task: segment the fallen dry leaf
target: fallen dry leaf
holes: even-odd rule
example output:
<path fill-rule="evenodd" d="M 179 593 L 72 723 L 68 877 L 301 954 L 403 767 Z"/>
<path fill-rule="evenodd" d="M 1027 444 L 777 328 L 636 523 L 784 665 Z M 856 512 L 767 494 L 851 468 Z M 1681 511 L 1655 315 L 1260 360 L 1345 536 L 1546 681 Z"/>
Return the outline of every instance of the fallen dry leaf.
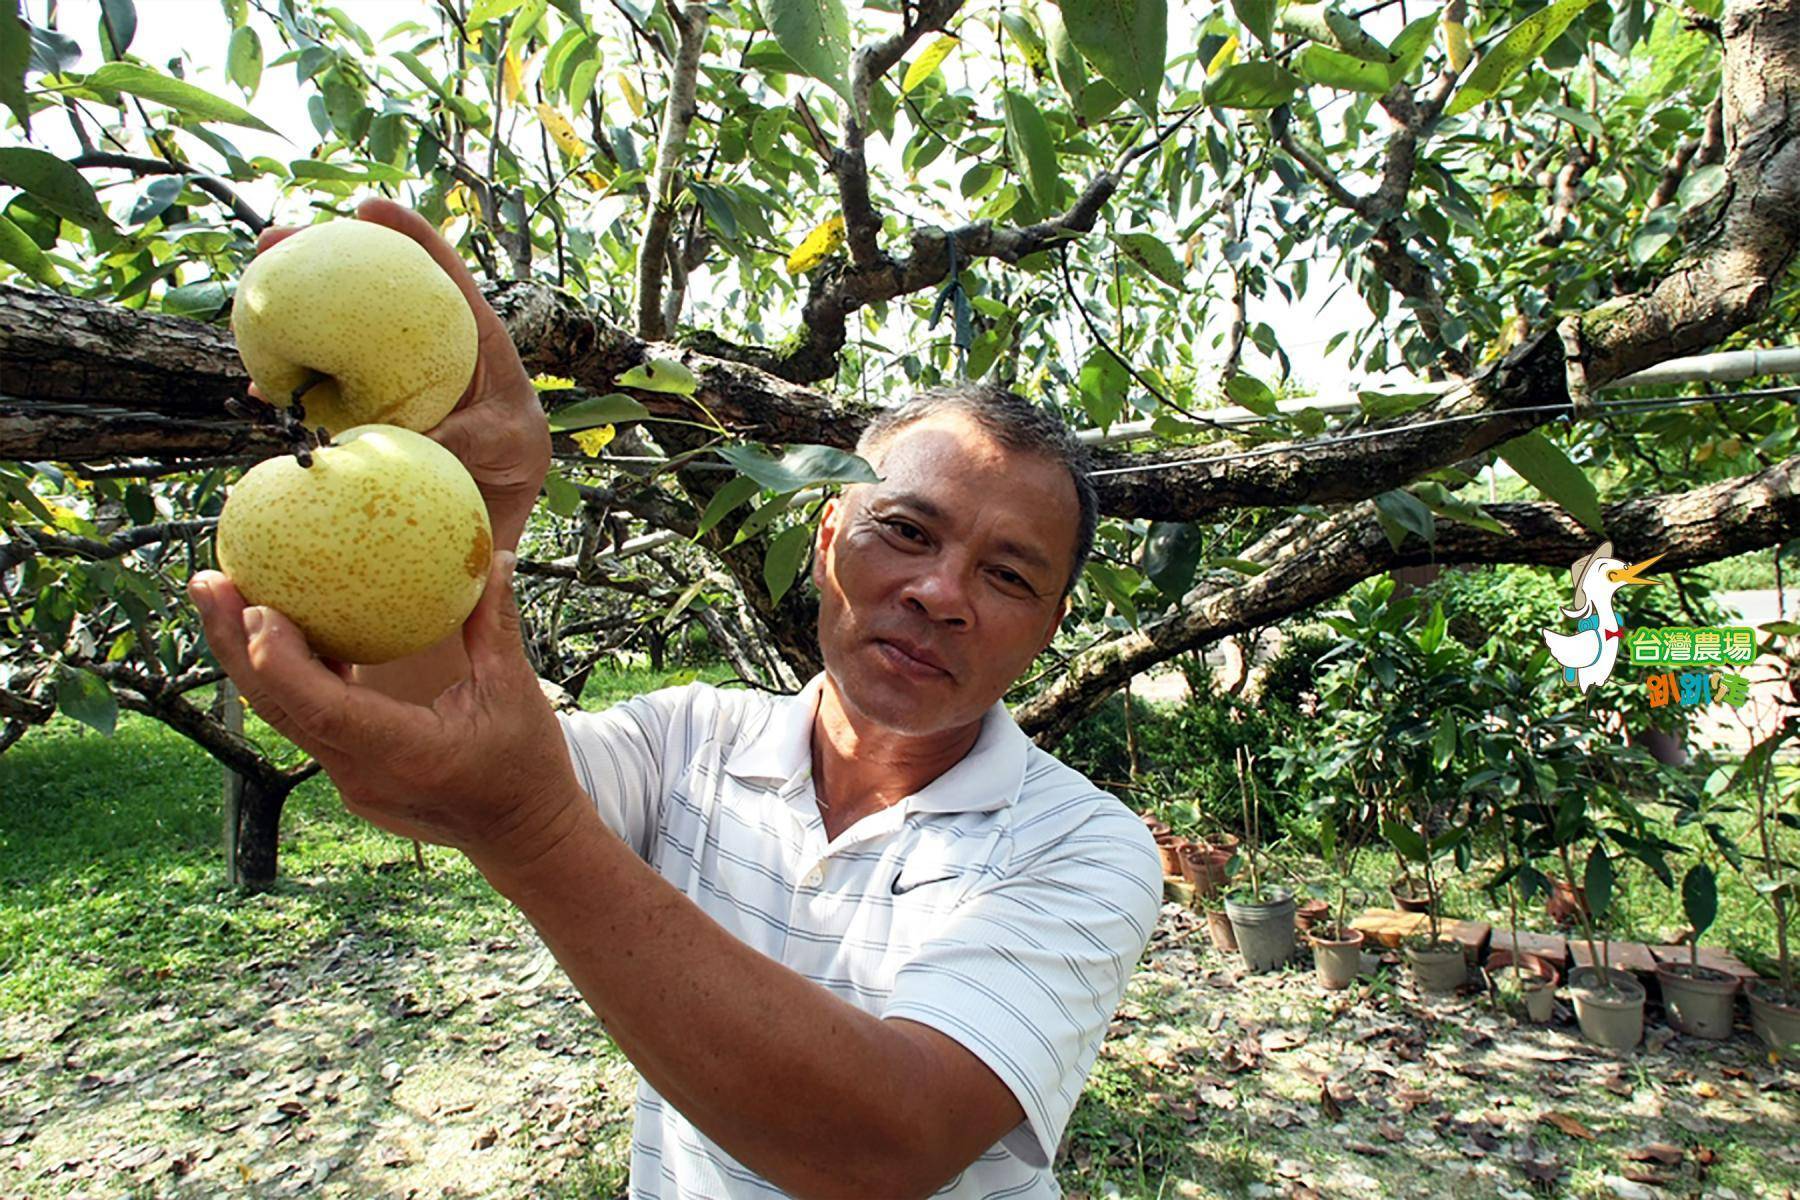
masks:
<path fill-rule="evenodd" d="M 1553 1125 L 1568 1136 L 1587 1140 L 1596 1140 L 1596 1135 L 1578 1120 L 1569 1114 L 1557 1112 L 1549 1112 L 1540 1115 L 1539 1122 Z"/>
<path fill-rule="evenodd" d="M 1332 1095 L 1329 1086 L 1322 1082 L 1320 1088 L 1320 1107 L 1326 1118 L 1331 1121 L 1335 1122 L 1342 1118 L 1342 1111 L 1337 1101 Z"/>
<path fill-rule="evenodd" d="M 1637 1162 L 1657 1162 L 1667 1165 L 1676 1165 L 1682 1162 L 1686 1153 L 1679 1147 L 1664 1143 L 1655 1143 L 1627 1151 L 1624 1156 L 1626 1160 Z"/>

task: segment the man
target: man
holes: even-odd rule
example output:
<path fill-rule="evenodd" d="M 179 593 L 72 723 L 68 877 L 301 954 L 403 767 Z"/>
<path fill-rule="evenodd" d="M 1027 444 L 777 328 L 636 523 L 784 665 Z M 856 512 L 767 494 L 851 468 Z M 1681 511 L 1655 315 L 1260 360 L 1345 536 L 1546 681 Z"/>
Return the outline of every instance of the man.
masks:
<path fill-rule="evenodd" d="M 460 635 L 406 662 L 353 668 L 315 658 L 286 617 L 246 605 L 222 574 L 200 572 L 190 587 L 215 654 L 262 717 L 320 760 L 352 811 L 401 835 L 458 847 L 527 916 L 641 1076 L 631 1166 L 633 1196 L 1055 1197 L 1055 1148 L 1160 907 L 1160 868 L 1150 834 L 1121 804 L 1026 741 L 999 699 L 1053 637 L 1092 539 L 1094 503 L 1067 431 L 1017 397 L 983 392 L 928 398 L 877 420 L 860 447 L 882 477 L 826 504 L 814 549 L 824 673 L 791 699 L 697 686 L 643 696 L 603 713 L 559 717 L 544 699 L 524 655 L 510 590 L 511 556 L 549 464 L 546 421 L 506 333 L 455 254 L 418 216 L 379 200 L 358 212 L 416 237 L 461 286 L 478 316 L 483 348 L 469 396 L 431 435 L 460 455 L 488 498 L 498 552 L 487 591 Z"/>

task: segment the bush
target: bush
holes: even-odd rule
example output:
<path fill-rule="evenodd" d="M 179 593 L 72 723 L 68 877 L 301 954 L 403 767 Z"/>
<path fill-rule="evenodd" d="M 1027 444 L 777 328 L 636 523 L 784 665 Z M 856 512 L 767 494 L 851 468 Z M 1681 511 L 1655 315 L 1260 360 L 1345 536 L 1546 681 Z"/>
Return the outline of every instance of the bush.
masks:
<path fill-rule="evenodd" d="M 1296 713 L 1315 713 L 1319 694 L 1319 677 L 1326 668 L 1320 668 L 1319 659 L 1340 640 L 1327 630 L 1303 627 L 1284 633 L 1281 647 L 1265 666 L 1258 692 L 1258 701 L 1265 705 L 1274 705 Z"/>

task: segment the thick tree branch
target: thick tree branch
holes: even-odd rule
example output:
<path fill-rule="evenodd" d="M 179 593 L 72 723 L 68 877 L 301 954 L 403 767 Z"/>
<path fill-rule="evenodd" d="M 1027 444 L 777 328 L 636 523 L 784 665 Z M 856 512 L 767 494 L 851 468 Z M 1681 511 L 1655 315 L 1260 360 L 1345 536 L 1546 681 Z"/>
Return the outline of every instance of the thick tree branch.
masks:
<path fill-rule="evenodd" d="M 659 339 L 667 334 L 662 294 L 672 224 L 689 129 L 697 112 L 696 87 L 700 56 L 705 42 L 709 17 L 704 3 L 670 4 L 669 8 L 679 38 L 665 106 L 655 172 L 650 191 L 650 209 L 639 251 L 637 320 L 638 332 L 647 339 Z"/>
<path fill-rule="evenodd" d="M 1551 504 L 1512 503 L 1485 506 L 1506 531 L 1499 535 L 1462 524 L 1439 522 L 1435 547 L 1410 537 L 1396 552 L 1380 528 L 1371 503 L 1361 503 L 1322 522 L 1311 516 L 1294 516 L 1244 553 L 1267 569 L 1249 580 L 1224 571 L 1199 583 L 1173 615 L 1071 659 L 1060 679 L 1015 712 L 1020 725 L 1042 744 L 1051 744 L 1128 678 L 1181 652 L 1293 615 L 1338 595 L 1365 578 L 1398 567 L 1423 563 L 1504 562 L 1564 566 L 1591 550 L 1600 537 Z M 1604 513 L 1606 534 L 1621 557 L 1633 560 L 1663 554 L 1658 571 L 1686 568 L 1790 540 L 1800 532 L 1800 456 L 1759 472 L 1681 493 L 1646 497 L 1608 506 Z"/>

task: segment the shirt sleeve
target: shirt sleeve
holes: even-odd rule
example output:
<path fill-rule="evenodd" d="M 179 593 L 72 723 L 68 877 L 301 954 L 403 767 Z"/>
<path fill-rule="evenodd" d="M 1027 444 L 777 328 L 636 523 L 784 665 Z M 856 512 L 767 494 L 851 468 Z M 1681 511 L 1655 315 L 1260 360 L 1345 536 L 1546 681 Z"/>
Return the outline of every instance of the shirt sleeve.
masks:
<path fill-rule="evenodd" d="M 695 685 L 666 689 L 627 699 L 599 712 L 557 713 L 577 776 L 605 824 L 640 856 L 648 861 L 653 834 L 659 826 L 664 789 L 664 764 L 671 741 L 688 738 Z"/>
<path fill-rule="evenodd" d="M 1105 805 L 1014 873 L 962 901 L 943 930 L 899 968 L 882 1018 L 900 1017 L 925 1024 L 958 1041 L 997 1074 L 1018 1099 L 1027 1119 L 1007 1134 L 1002 1144 L 1035 1167 L 1048 1167 L 1161 908 L 1162 868 L 1149 830 L 1110 795 Z"/>

